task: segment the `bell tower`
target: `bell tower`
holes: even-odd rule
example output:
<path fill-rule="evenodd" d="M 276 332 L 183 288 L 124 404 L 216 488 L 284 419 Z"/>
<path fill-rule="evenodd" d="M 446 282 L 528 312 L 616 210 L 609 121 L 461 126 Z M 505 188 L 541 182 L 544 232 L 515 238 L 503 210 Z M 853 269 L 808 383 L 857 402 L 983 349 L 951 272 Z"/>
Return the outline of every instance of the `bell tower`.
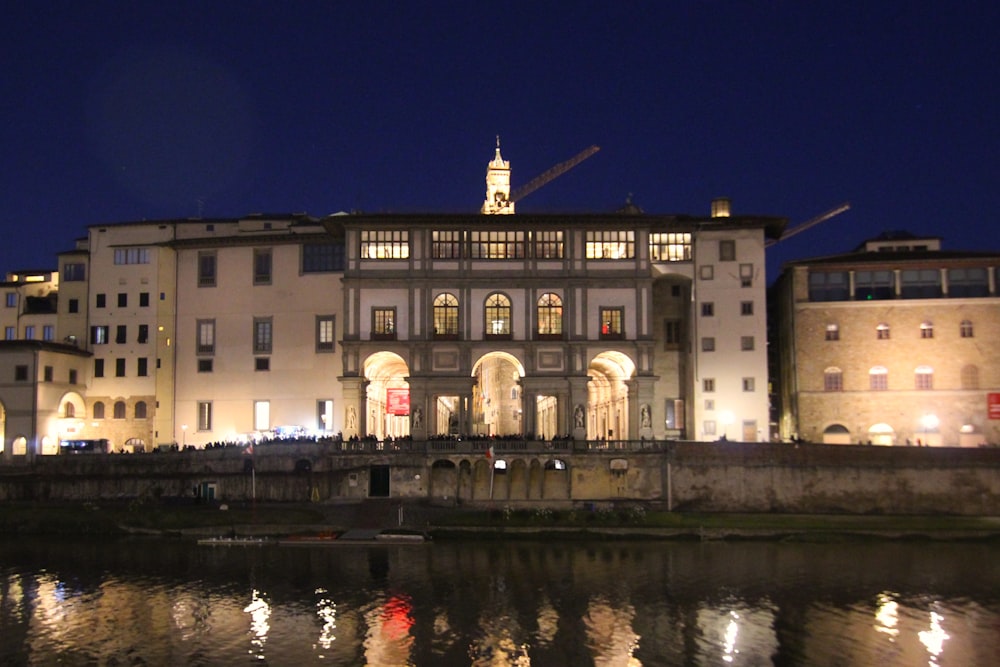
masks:
<path fill-rule="evenodd" d="M 497 137 L 496 149 L 494 159 L 488 163 L 486 178 L 486 197 L 481 209 L 481 214 L 513 214 L 515 205 L 510 199 L 510 162 L 501 158 L 499 135 Z"/>

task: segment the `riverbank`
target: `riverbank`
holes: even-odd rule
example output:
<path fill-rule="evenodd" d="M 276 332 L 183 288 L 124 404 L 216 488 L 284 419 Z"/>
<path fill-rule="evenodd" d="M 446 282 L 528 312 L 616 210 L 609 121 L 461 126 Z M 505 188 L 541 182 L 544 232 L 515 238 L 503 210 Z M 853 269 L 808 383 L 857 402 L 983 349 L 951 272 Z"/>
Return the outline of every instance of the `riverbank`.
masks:
<path fill-rule="evenodd" d="M 116 502 L 70 503 L 5 503 L 0 506 L 0 535 L 146 535 L 193 538 L 218 535 L 275 536 L 366 528 L 408 528 L 423 531 L 438 539 L 543 539 L 548 537 L 598 539 L 788 540 L 817 541 L 855 539 L 1000 540 L 1000 517 L 886 515 L 822 515 L 738 513 L 688 513 L 657 511 L 634 506 L 619 510 L 555 510 L 465 509 L 383 501 L 335 504 L 259 504 L 243 503 L 222 505 Z"/>

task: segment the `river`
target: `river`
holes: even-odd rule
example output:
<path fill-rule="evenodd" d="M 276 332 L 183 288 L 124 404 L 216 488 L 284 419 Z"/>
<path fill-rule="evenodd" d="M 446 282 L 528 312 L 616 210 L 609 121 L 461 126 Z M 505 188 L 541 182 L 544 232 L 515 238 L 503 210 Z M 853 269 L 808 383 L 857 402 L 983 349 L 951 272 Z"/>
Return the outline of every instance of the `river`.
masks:
<path fill-rule="evenodd" d="M 0 665 L 338 665 L 495 666 L 500 665 L 645 667 L 673 665 L 952 665 L 964 667 L 996 665 L 1000 656 L 1000 547 L 990 543 L 897 542 L 801 543 L 758 541 L 445 541 L 408 545 L 207 547 L 180 540 L 27 539 L 7 536 L 0 546 Z"/>

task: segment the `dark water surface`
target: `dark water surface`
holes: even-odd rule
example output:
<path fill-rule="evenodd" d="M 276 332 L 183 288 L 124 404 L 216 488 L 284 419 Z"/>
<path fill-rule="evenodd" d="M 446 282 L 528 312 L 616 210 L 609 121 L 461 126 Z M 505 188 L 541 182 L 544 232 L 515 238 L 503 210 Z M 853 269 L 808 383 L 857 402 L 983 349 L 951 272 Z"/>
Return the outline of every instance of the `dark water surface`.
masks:
<path fill-rule="evenodd" d="M 184 541 L 73 541 L 7 538 L 0 545 L 0 664 L 5 665 L 533 665 L 537 666 L 772 665 L 1000 665 L 1000 547 L 984 543 L 893 542 L 830 544 L 759 542 L 438 542 L 428 545 L 281 547 L 207 547 Z"/>

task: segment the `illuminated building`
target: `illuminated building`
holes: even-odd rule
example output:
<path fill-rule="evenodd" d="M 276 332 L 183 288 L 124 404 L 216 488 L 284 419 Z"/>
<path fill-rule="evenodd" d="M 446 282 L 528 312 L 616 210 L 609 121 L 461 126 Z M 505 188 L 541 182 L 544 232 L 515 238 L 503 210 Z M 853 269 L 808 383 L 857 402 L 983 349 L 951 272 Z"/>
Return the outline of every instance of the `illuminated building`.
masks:
<path fill-rule="evenodd" d="M 995 341 L 1000 331 L 1000 312 L 997 288 L 998 253 L 944 251 L 938 238 L 918 238 L 906 233 L 888 233 L 868 241 L 850 253 L 789 262 L 775 286 L 772 300 L 778 325 L 772 343 L 777 355 L 781 437 L 837 444 L 972 446 L 998 441 L 1000 412 L 1000 367 Z M 996 396 L 993 418 L 989 412 L 990 396 Z"/>
<path fill-rule="evenodd" d="M 498 148 L 487 169 L 487 197 L 479 214 L 423 214 L 253 215 L 238 219 L 191 219 L 94 225 L 72 251 L 61 254 L 57 341 L 91 355 L 79 392 L 83 409 L 80 437 L 107 438 L 115 450 L 136 451 L 164 445 L 197 446 L 288 432 L 383 438 L 479 435 L 536 439 L 619 440 L 668 439 L 757 441 L 769 438 L 764 243 L 781 235 L 784 218 L 731 215 L 729 200 L 715 200 L 707 216 L 646 214 L 633 204 L 609 214 L 511 215 L 510 167 Z M 7 428 L 5 443 L 16 437 L 62 439 L 66 433 L 13 433 Z"/>

